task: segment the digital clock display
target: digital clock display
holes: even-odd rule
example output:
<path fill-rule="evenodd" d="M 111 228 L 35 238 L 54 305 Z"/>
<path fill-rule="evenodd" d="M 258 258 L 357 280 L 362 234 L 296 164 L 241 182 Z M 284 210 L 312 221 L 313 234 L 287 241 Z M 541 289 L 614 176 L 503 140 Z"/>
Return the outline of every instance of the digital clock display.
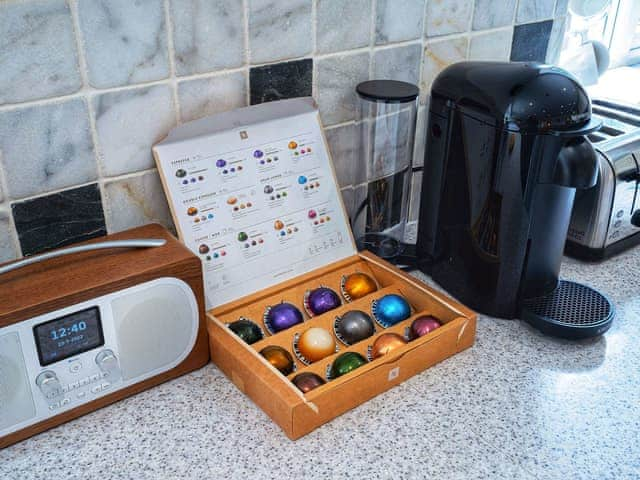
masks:
<path fill-rule="evenodd" d="M 98 306 L 87 309 L 34 326 L 33 330 L 41 367 L 57 362 L 100 346 L 104 344 L 104 339 L 100 317 L 100 312 Z"/>

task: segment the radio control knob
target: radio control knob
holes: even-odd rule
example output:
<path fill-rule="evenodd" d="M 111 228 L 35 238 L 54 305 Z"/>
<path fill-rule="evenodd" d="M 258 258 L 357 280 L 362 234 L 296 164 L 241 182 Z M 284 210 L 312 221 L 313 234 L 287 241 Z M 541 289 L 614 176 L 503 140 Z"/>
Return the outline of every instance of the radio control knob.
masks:
<path fill-rule="evenodd" d="M 96 363 L 100 369 L 110 380 L 112 382 L 120 377 L 120 371 L 119 362 L 114 352 L 109 349 L 105 349 L 98 353 L 95 359 Z"/>
<path fill-rule="evenodd" d="M 50 369 L 39 374 L 36 378 L 36 384 L 39 388 L 44 396 L 50 403 L 63 394 L 63 390 L 57 375 Z"/>
<path fill-rule="evenodd" d="M 630 221 L 633 226 L 640 228 L 640 209 L 638 209 L 632 214 L 631 219 Z"/>

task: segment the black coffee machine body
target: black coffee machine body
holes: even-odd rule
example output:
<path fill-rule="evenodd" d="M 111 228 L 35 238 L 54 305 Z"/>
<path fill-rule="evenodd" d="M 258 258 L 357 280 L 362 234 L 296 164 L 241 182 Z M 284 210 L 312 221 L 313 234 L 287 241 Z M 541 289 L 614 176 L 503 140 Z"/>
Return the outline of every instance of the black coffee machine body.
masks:
<path fill-rule="evenodd" d="M 417 248 L 420 268 L 428 273 L 449 292 L 471 307 L 483 313 L 502 318 L 522 317 L 547 333 L 568 337 L 584 337 L 602 333 L 609 327 L 614 309 L 606 299 L 590 288 L 570 282 L 559 281 L 559 272 L 575 191 L 594 186 L 597 179 L 597 155 L 585 135 L 597 129 L 600 124 L 591 118 L 591 104 L 586 92 L 570 74 L 556 67 L 532 63 L 462 62 L 446 68 L 434 82 L 431 93 Z M 602 315 L 595 319 L 584 302 L 593 304 L 594 298 Z"/>

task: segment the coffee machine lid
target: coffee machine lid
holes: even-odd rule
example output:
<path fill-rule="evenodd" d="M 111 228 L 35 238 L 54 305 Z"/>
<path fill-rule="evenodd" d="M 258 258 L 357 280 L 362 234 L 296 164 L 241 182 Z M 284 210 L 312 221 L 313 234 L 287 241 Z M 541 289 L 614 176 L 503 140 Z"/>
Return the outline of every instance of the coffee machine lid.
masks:
<path fill-rule="evenodd" d="M 472 116 L 477 112 L 483 121 L 489 121 L 495 126 L 526 134 L 583 135 L 598 128 L 598 123 L 591 120 L 591 103 L 585 90 L 570 73 L 558 67 L 531 62 L 461 62 L 452 65 L 443 70 L 434 81 L 431 92 L 432 97 L 445 99 L 453 108 L 457 108 Z"/>

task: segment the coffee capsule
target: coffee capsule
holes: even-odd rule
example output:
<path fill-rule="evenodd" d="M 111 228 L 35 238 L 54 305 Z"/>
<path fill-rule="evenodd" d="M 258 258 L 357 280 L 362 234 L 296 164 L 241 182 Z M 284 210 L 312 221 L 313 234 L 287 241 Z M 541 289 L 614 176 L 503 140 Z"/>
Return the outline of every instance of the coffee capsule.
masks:
<path fill-rule="evenodd" d="M 409 303 L 401 296 L 397 294 L 387 294 L 380 298 L 373 301 L 372 304 L 372 312 L 375 319 L 382 327 L 387 328 L 396 324 L 410 317 L 411 313 L 411 309 Z"/>
<path fill-rule="evenodd" d="M 378 290 L 378 287 L 374 279 L 368 275 L 360 272 L 356 272 L 341 278 L 341 292 L 344 298 L 349 302 L 363 297 Z"/>
<path fill-rule="evenodd" d="M 315 362 L 336 352 L 336 343 L 331 333 L 324 329 L 319 327 L 313 327 L 306 330 L 301 334 L 294 337 L 294 350 L 303 363 L 308 364 Z"/>
<path fill-rule="evenodd" d="M 252 344 L 264 338 L 264 334 L 261 328 L 257 324 L 250 320 L 240 316 L 240 319 L 227 325 L 229 329 L 235 333 L 239 337 L 248 344 Z"/>
<path fill-rule="evenodd" d="M 291 303 L 282 302 L 280 303 L 266 308 L 263 318 L 263 321 L 268 331 L 273 334 L 286 329 L 303 322 L 303 316 L 301 311 Z"/>
<path fill-rule="evenodd" d="M 311 317 L 322 314 L 338 307 L 342 304 L 337 293 L 328 287 L 321 286 L 315 289 L 306 291 L 304 297 L 304 308 Z"/>
<path fill-rule="evenodd" d="M 374 322 L 368 314 L 359 310 L 351 310 L 336 318 L 334 324 L 334 332 L 337 338 L 343 343 L 347 345 L 351 345 L 372 336 L 375 332 L 375 327 Z"/>
<path fill-rule="evenodd" d="M 441 327 L 441 323 L 434 317 L 430 315 L 424 315 L 415 319 L 412 323 L 409 330 L 409 336 L 410 340 L 413 340 L 429 333 L 437 328 Z"/>
<path fill-rule="evenodd" d="M 295 364 L 293 358 L 289 352 L 280 346 L 271 345 L 264 348 L 259 353 L 272 365 L 284 375 L 288 375 L 295 370 Z"/>
<path fill-rule="evenodd" d="M 307 393 L 312 390 L 326 383 L 321 377 L 314 373 L 310 372 L 304 372 L 297 375 L 292 379 L 292 383 L 300 390 L 304 393 Z"/>
<path fill-rule="evenodd" d="M 375 359 L 387 354 L 392 351 L 402 347 L 408 343 L 400 334 L 388 332 L 390 333 L 384 333 L 377 337 L 373 344 L 370 348 L 369 353 L 371 359 Z"/>
<path fill-rule="evenodd" d="M 330 368 L 330 378 L 334 379 L 351 372 L 368 362 L 363 356 L 356 352 L 345 352 L 337 357 Z"/>

